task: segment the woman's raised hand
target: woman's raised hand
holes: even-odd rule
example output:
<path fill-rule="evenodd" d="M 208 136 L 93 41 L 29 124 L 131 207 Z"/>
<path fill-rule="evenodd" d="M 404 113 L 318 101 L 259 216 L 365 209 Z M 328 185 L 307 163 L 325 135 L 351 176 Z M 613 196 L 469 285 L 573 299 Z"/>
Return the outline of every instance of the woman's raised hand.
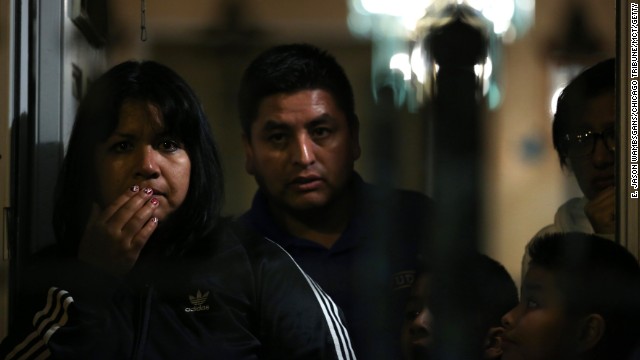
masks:
<path fill-rule="evenodd" d="M 136 184 L 119 197 L 112 204 L 101 210 L 98 205 L 94 205 L 92 212 L 79 247 L 78 256 L 80 260 L 101 268 L 115 275 L 124 275 L 133 267 L 147 241 L 158 226 L 158 219 L 154 216 L 154 212 L 159 202 L 153 195 L 152 189 L 148 188 L 140 189 Z"/>
<path fill-rule="evenodd" d="M 616 230 L 615 225 L 616 227 L 615 211 L 616 207 L 615 196 L 615 187 L 609 187 L 596 195 L 596 197 L 588 202 L 585 207 L 585 212 L 596 233 L 603 234 L 614 234 Z"/>

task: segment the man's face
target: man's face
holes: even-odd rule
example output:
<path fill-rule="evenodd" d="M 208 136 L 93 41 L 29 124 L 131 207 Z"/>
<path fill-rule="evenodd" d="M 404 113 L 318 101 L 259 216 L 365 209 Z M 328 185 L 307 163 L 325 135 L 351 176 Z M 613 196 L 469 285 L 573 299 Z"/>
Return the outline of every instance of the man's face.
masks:
<path fill-rule="evenodd" d="M 502 340 L 503 355 L 501 360 L 563 360 L 574 359 L 577 351 L 579 334 L 577 321 L 573 321 L 566 315 L 565 301 L 558 287 L 557 280 L 553 273 L 532 263 L 525 277 L 523 284 L 520 304 L 504 316 L 502 320 L 505 330 Z"/>
<path fill-rule="evenodd" d="M 250 133 L 243 137 L 246 159 L 246 171 L 254 177 L 271 202 L 278 207 L 296 211 L 315 209 L 325 206 L 343 194 L 346 186 L 352 174 L 355 160 L 359 158 L 360 152 L 357 123 L 350 131 L 345 114 L 337 106 L 331 94 L 323 90 L 305 90 L 289 94 L 276 94 L 265 98 L 260 104 L 256 118 L 251 127 Z"/>
<path fill-rule="evenodd" d="M 584 195 L 590 200 L 595 198 L 602 191 L 615 185 L 615 153 L 607 149 L 600 137 L 596 142 L 593 152 L 589 155 L 578 157 L 569 157 L 570 166 L 575 175 L 579 185 Z M 572 132 L 579 133 L 584 133 L 588 131 L 599 132 L 614 126 L 615 122 L 615 95 L 612 90 L 595 97 L 588 101 L 580 122 L 576 124 L 571 124 Z"/>

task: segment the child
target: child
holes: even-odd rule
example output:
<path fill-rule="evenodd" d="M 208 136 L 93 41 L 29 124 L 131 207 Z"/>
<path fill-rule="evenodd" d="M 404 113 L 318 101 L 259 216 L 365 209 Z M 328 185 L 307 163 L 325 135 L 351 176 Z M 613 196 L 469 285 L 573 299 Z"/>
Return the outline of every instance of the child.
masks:
<path fill-rule="evenodd" d="M 531 259 L 523 284 L 520 304 L 505 315 L 502 320 L 505 330 L 503 341 L 503 360 L 521 359 L 534 360 L 606 359 L 611 360 L 628 358 L 639 337 L 640 309 L 640 271 L 637 260 L 619 244 L 594 235 L 579 233 L 557 233 L 535 238 L 527 250 Z"/>
<path fill-rule="evenodd" d="M 406 309 L 406 315 L 401 337 L 403 357 L 407 360 L 434 358 L 436 352 L 451 353 L 439 340 L 433 341 L 450 333 L 451 323 L 447 321 L 449 316 L 464 316 L 464 319 L 457 318 L 457 323 L 470 324 L 467 328 L 459 330 L 456 336 L 460 337 L 460 333 L 465 333 L 462 337 L 477 359 L 498 359 L 501 353 L 499 337 L 502 331 L 500 323 L 501 316 L 518 303 L 517 289 L 510 275 L 502 265 L 485 255 L 473 254 L 458 270 L 462 271 L 467 281 L 463 284 L 437 284 L 439 279 L 433 269 L 426 267 L 417 273 Z M 454 302 L 453 297 L 458 299 L 463 298 L 467 304 L 466 309 L 449 309 Z M 450 345 L 455 339 L 444 339 Z M 434 327 L 439 328 L 434 332 Z"/>

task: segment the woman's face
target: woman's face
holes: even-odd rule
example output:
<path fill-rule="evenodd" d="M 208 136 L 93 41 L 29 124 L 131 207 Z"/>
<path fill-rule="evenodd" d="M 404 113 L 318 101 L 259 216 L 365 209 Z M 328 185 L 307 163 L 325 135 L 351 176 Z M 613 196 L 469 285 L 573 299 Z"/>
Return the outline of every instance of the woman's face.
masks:
<path fill-rule="evenodd" d="M 571 168 L 575 175 L 581 190 L 588 199 L 592 199 L 597 198 L 598 194 L 609 188 L 614 187 L 615 183 L 615 153 L 607 149 L 601 138 L 599 138 L 596 143 L 592 152 L 587 156 L 573 158 L 569 158 Z M 577 133 L 584 133 L 588 131 L 596 132 L 600 132 L 614 127 L 616 115 L 615 102 L 615 95 L 614 91 L 609 91 L 604 93 L 589 100 L 584 111 L 584 115 L 577 124 L 572 124 L 572 129 Z"/>
<path fill-rule="evenodd" d="M 185 200 L 189 187 L 191 168 L 190 158 L 179 138 L 165 132 L 162 116 L 157 107 L 148 103 L 137 101 L 125 101 L 120 109 L 118 123 L 114 131 L 104 142 L 97 144 L 95 158 L 97 181 L 97 203 L 103 209 L 111 204 L 133 185 L 153 189 L 153 196 L 160 201 L 154 213 L 161 222 L 179 208 Z"/>

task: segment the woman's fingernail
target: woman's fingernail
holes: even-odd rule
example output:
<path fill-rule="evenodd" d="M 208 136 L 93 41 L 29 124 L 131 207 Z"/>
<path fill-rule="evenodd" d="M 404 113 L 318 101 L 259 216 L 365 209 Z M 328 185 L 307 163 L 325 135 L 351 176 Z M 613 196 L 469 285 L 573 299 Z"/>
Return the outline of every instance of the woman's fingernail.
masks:
<path fill-rule="evenodd" d="M 138 185 L 134 185 L 130 187 L 130 191 L 135 193 L 139 191 L 139 187 Z"/>
<path fill-rule="evenodd" d="M 157 206 L 159 204 L 159 200 L 156 198 L 151 198 L 149 202 L 152 204 L 150 205 Z"/>
<path fill-rule="evenodd" d="M 156 217 L 152 217 L 151 220 L 153 223 L 158 223 L 158 218 Z"/>
<path fill-rule="evenodd" d="M 150 188 L 144 188 L 143 191 L 146 195 L 151 195 L 153 192 L 154 191 Z"/>

